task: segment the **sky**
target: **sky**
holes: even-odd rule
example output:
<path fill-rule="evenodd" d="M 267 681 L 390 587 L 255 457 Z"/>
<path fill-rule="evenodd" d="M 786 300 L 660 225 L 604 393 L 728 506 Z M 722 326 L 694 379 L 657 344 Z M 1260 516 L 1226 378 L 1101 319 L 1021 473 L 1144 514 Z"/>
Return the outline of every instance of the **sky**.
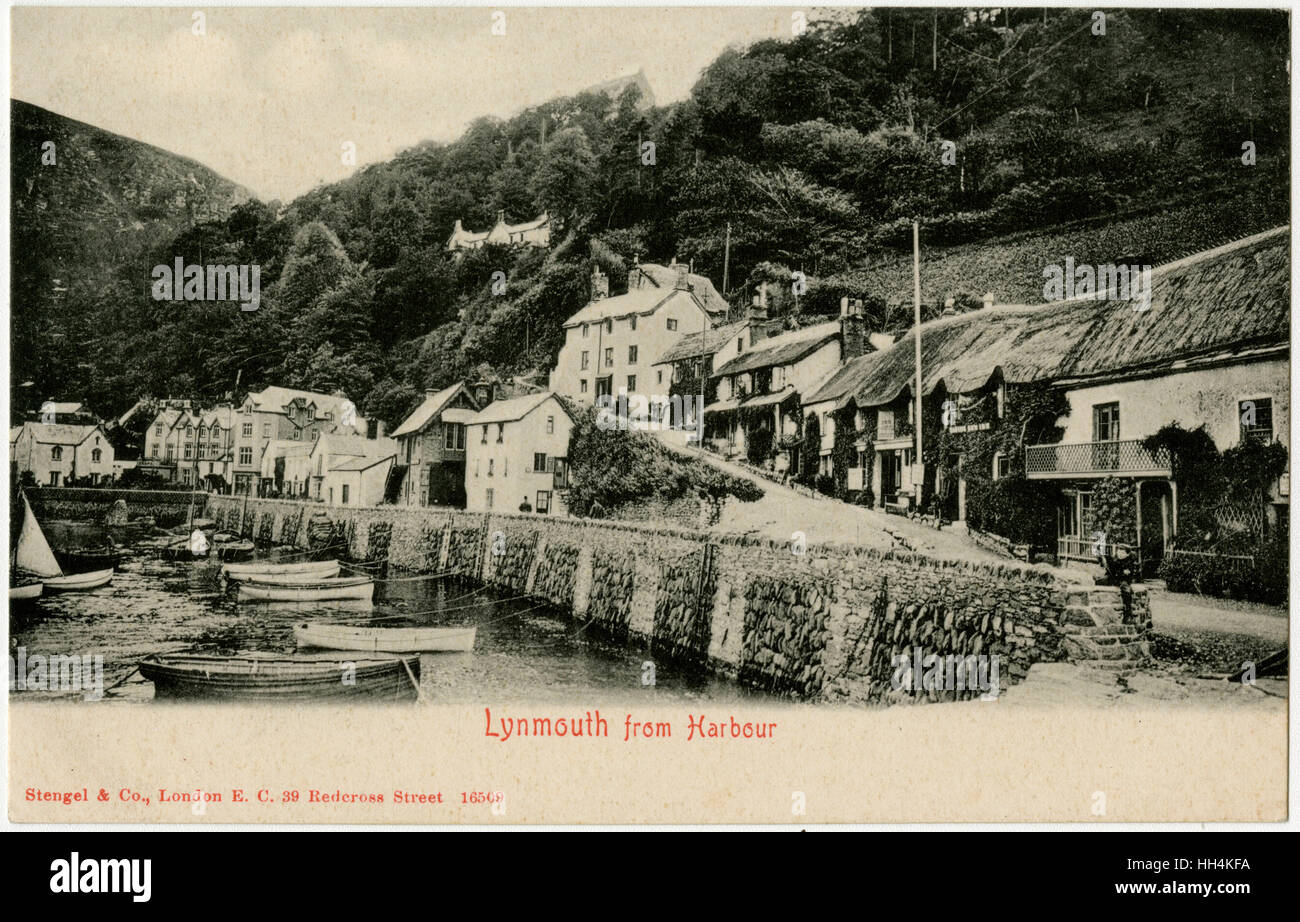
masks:
<path fill-rule="evenodd" d="M 129 8 L 113 9 L 14 7 L 11 12 L 11 96 L 93 125 L 197 160 L 264 199 L 285 201 L 425 140 L 453 141 L 475 117 L 510 116 L 528 107 L 643 68 L 660 105 L 685 98 L 701 72 L 726 46 L 791 35 L 790 7 L 446 9 L 213 8 L 204 11 L 199 35 L 192 8 Z M 494 13 L 505 12 L 505 35 L 492 34 Z M 344 142 L 356 144 L 355 165 L 344 164 Z"/>

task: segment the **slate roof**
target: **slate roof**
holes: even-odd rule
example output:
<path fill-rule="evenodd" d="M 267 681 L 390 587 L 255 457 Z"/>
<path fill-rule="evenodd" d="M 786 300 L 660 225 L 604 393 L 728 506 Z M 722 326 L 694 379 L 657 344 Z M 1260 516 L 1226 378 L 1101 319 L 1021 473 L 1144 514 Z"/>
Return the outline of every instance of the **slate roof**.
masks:
<path fill-rule="evenodd" d="M 675 344 L 665 351 L 655 364 L 662 364 L 680 360 L 714 354 L 722 348 L 727 342 L 741 333 L 749 323 L 748 319 L 712 328 L 706 331 L 699 331 L 682 336 Z"/>
<path fill-rule="evenodd" d="M 447 406 L 460 391 L 464 390 L 464 382 L 457 382 L 436 393 L 426 396 L 425 400 L 391 433 L 392 438 L 419 432 Z"/>
<path fill-rule="evenodd" d="M 733 359 L 714 371 L 711 377 L 715 378 L 754 370 L 761 368 L 790 364 L 801 359 L 840 335 L 839 321 L 830 321 L 800 329 L 785 332 L 754 344 L 752 348 Z"/>

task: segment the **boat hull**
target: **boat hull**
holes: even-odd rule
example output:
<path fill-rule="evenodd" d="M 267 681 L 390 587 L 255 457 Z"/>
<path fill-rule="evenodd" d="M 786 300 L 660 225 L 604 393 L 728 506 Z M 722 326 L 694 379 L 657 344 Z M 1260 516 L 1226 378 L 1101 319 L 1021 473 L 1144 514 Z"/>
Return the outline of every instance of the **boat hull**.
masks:
<path fill-rule="evenodd" d="M 357 600 L 367 601 L 373 599 L 374 583 L 368 580 L 363 582 L 350 582 L 345 585 L 332 585 L 320 582 L 289 584 L 264 583 L 251 581 L 239 583 L 238 601 L 311 602 L 324 601 Z"/>
<path fill-rule="evenodd" d="M 44 589 L 44 584 L 39 582 L 15 587 L 10 587 L 9 594 L 9 601 L 16 602 L 31 601 L 41 596 Z"/>
<path fill-rule="evenodd" d="M 46 590 L 54 592 L 61 591 L 83 591 L 102 587 L 110 582 L 114 573 L 113 568 L 55 577 L 45 578 L 43 583 Z"/>
<path fill-rule="evenodd" d="M 340 565 L 337 560 L 278 564 L 253 563 L 241 564 L 229 564 L 222 567 L 222 574 L 232 580 L 244 580 L 271 576 L 294 575 L 308 576 L 323 579 L 335 577 L 339 573 Z"/>
<path fill-rule="evenodd" d="M 417 697 L 412 677 L 418 682 L 420 671 L 419 657 L 354 660 L 338 657 L 267 656 L 231 657 L 192 655 L 148 656 L 138 665 L 143 676 L 155 684 L 155 698 L 261 701 L 293 700 L 378 699 L 408 699 Z"/>
<path fill-rule="evenodd" d="M 394 628 L 359 627 L 308 622 L 294 625 L 293 632 L 298 646 L 351 651 L 396 653 L 431 652 L 472 652 L 477 628 L 430 628 L 426 627 Z"/>

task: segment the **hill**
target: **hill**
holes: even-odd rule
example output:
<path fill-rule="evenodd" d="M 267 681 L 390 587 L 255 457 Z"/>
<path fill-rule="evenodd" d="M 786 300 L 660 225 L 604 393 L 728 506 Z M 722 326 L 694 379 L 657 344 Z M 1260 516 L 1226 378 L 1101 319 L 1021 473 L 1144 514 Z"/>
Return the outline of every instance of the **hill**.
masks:
<path fill-rule="evenodd" d="M 1099 35 L 1091 10 L 1022 10 L 832 10 L 797 37 L 729 49 L 705 69 L 687 101 L 646 107 L 633 85 L 614 98 L 593 91 L 551 101 L 507 119 L 479 119 L 453 144 L 424 144 L 301 197 L 283 210 L 248 201 L 220 220 L 199 221 L 170 237 L 159 233 L 144 260 L 107 263 L 103 247 L 93 257 L 113 278 L 70 313 L 86 321 L 64 341 L 15 329 L 15 354 L 48 349 L 64 386 L 110 410 L 130 405 L 140 392 L 202 397 L 265 384 L 344 389 L 370 414 L 393 424 L 429 389 L 471 372 L 538 376 L 551 366 L 562 339 L 561 321 L 585 303 L 592 264 L 601 266 L 617 293 L 632 260 L 688 260 L 740 309 L 761 282 L 770 282 L 770 310 L 792 322 L 834 311 L 842 294 L 864 297 L 882 329 L 900 322 L 887 305 L 910 302 L 910 222 L 921 222 L 927 312 L 953 295 L 963 307 L 991 289 L 1000 300 L 1038 300 L 1044 264 L 1129 258 L 1154 264 L 1286 221 L 1289 207 L 1289 24 L 1283 11 L 1111 10 Z M 243 315 L 216 304 L 163 309 L 147 298 L 138 267 L 174 258 L 256 262 L 262 269 L 262 310 Z M 547 250 L 489 247 L 461 256 L 444 249 L 455 221 L 483 230 L 503 211 L 508 222 L 526 221 L 545 209 L 553 219 L 552 245 Z M 52 239 L 38 223 L 15 250 L 15 266 Z M 111 237 L 118 211 L 89 220 Z"/>

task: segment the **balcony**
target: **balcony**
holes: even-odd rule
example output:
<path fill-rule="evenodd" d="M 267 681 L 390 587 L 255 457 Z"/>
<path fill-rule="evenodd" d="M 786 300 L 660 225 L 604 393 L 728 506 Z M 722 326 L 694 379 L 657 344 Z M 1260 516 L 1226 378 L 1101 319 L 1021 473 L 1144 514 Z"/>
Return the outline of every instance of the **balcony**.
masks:
<path fill-rule="evenodd" d="M 1113 476 L 1142 477 L 1171 477 L 1170 460 L 1166 451 L 1150 452 L 1137 440 L 1066 444 L 1029 446 L 1026 450 L 1026 472 L 1028 479 L 1070 479 Z"/>

